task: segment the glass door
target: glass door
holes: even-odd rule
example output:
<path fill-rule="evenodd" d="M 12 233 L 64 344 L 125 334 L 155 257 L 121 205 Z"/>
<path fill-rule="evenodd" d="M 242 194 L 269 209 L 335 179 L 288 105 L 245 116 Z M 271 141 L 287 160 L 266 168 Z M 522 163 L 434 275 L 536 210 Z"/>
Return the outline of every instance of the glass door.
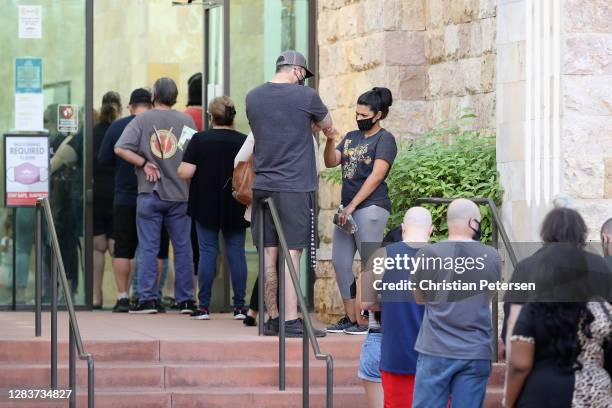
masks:
<path fill-rule="evenodd" d="M 87 138 L 85 129 L 86 73 L 86 0 L 10 0 L 4 4 L 0 34 L 2 57 L 0 61 L 0 80 L 5 86 L 0 96 L 0 135 L 4 149 L 4 134 L 35 134 L 47 136 L 50 148 L 48 176 L 50 187 L 49 196 L 63 258 L 75 304 L 86 305 L 84 270 L 86 262 L 85 217 L 85 171 Z M 2 202 L 0 209 L 0 307 L 21 309 L 33 307 L 34 302 L 34 211 L 32 207 L 8 207 Z M 45 251 L 46 264 L 49 260 L 49 252 Z M 0 161 L 4 170 L 4 154 Z M 43 295 L 49 294 L 43 285 Z M 65 112 L 74 112 L 68 118 Z M 4 185 L 0 189 L 4 198 Z M 42 279 L 44 285 L 49 279 Z"/>

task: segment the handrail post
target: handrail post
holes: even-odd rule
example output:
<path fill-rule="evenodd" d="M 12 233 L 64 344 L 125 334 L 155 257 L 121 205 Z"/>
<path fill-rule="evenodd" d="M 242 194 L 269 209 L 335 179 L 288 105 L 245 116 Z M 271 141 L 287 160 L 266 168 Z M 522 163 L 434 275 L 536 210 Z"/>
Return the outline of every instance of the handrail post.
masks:
<path fill-rule="evenodd" d="M 493 349 L 493 361 L 497 363 L 499 350 L 498 349 L 499 323 L 499 308 L 498 299 L 499 295 L 496 290 L 491 300 L 492 304 L 492 319 L 493 335 L 491 340 Z M 488 199 L 488 203 L 491 211 L 492 217 L 491 228 L 492 226 L 492 243 L 496 250 L 499 250 L 499 239 L 498 235 L 499 233 L 498 222 L 497 218 L 495 214 L 496 210 L 492 204 L 492 200 Z"/>
<path fill-rule="evenodd" d="M 94 401 L 95 393 L 94 389 L 95 385 L 94 380 L 94 362 L 92 354 L 87 354 L 88 374 L 88 408 L 94 408 Z"/>
<path fill-rule="evenodd" d="M 327 369 L 327 373 L 326 396 L 326 408 L 333 408 L 333 396 L 332 392 L 333 388 L 333 360 L 331 355 L 327 355 L 326 361 Z"/>
<path fill-rule="evenodd" d="M 304 336 L 307 336 L 310 343 L 311 343 L 315 353 L 315 358 L 320 360 L 325 359 L 327 364 L 327 373 L 326 404 L 327 408 L 332 408 L 333 404 L 333 360 L 330 354 L 321 354 L 310 317 L 307 310 L 306 302 L 302 293 L 298 276 L 295 270 L 295 266 L 292 262 L 288 262 L 287 265 L 293 287 L 296 292 L 299 308 L 302 312 L 303 316 L 303 324 Z M 272 199 L 267 199 L 270 212 L 278 235 L 279 249 L 284 259 L 291 259 L 291 255 L 286 240 L 279 215 Z M 308 378 L 305 371 L 307 364 L 303 366 L 303 379 Z M 302 358 L 306 359 L 310 356 L 304 353 Z M 307 343 L 303 343 L 303 347 L 307 347 Z M 278 306 L 284 307 L 284 303 Z M 284 277 L 284 269 L 282 274 Z"/>
<path fill-rule="evenodd" d="M 58 348 L 57 339 L 57 300 L 58 270 L 57 260 L 54 254 L 52 256 L 51 281 L 51 389 L 56 390 L 57 388 L 57 346 Z"/>
<path fill-rule="evenodd" d="M 303 404 L 303 408 L 309 407 L 309 344 L 308 334 L 304 327 L 303 329 L 302 343 L 303 347 L 302 351 L 303 355 L 303 364 L 302 371 L 303 387 L 302 394 Z M 302 311 L 302 314 L 307 313 L 307 311 Z"/>
<path fill-rule="evenodd" d="M 258 298 L 258 306 L 259 310 L 258 317 L 258 333 L 261 337 L 264 333 L 264 323 L 265 315 L 264 296 L 265 262 L 264 230 L 264 211 L 265 201 L 261 200 L 258 204 L 258 210 L 256 216 L 256 220 L 258 227 L 257 241 L 259 252 L 259 269 Z"/>
<path fill-rule="evenodd" d="M 35 210 L 35 286 L 35 336 L 40 338 L 42 327 L 42 218 L 41 203 L 37 199 Z"/>
<path fill-rule="evenodd" d="M 73 330 L 73 326 L 72 322 L 69 322 L 69 386 L 70 391 L 71 389 L 70 400 L 70 408 L 76 408 L 76 354 L 75 336 Z"/>
<path fill-rule="evenodd" d="M 278 256 L 278 266 L 279 288 L 279 391 L 285 391 L 286 375 L 285 365 L 286 361 L 286 344 L 285 321 L 286 308 L 285 289 L 285 263 L 286 259 L 283 251 L 279 247 Z M 286 261 L 290 262 L 291 258 Z"/>

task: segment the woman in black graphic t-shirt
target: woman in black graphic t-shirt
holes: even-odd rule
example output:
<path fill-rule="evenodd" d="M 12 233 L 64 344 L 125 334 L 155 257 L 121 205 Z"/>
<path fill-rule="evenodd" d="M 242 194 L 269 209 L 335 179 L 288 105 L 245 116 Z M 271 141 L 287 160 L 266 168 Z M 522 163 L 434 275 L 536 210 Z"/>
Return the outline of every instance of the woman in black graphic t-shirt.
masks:
<path fill-rule="evenodd" d="M 370 318 L 370 328 L 358 324 L 356 313 L 356 283 L 352 266 L 355 253 L 358 249 L 362 259 L 367 259 L 371 250 L 366 243 L 382 243 L 383 233 L 392 208 L 385 180 L 397 154 L 397 148 L 394 136 L 381 126 L 381 122 L 387 115 L 392 104 L 392 93 L 387 88 L 375 88 L 358 97 L 356 111 L 356 120 L 359 129 L 348 133 L 336 147 L 334 132 L 326 131 L 327 141 L 324 155 L 326 167 L 342 166 L 342 210 L 339 216 L 339 222 L 342 226 L 352 217 L 358 229 L 351 233 L 342 228 L 334 228 L 332 260 L 336 274 L 336 278 L 343 300 L 346 315 L 335 324 L 328 327 L 327 331 L 332 333 L 367 334 L 361 353 L 359 375 L 363 382 L 368 398 L 370 407 L 382 405 L 382 394 L 381 377 L 379 369 L 381 336 L 379 325 Z"/>

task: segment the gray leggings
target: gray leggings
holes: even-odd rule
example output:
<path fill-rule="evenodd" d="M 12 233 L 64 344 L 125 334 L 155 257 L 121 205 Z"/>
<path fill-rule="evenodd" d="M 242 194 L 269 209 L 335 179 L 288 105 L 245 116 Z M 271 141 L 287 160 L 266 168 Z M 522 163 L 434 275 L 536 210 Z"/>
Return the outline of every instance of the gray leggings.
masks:
<path fill-rule="evenodd" d="M 362 259 L 367 259 L 371 254 L 372 248 L 366 245 L 362 250 L 362 243 L 374 243 L 378 244 L 382 243 L 384 230 L 390 214 L 386 209 L 375 205 L 372 205 L 365 208 L 355 211 L 352 215 L 358 226 L 358 231 L 354 234 L 349 234 L 334 226 L 332 257 L 332 261 L 335 271 L 337 283 L 343 300 L 355 299 L 356 288 L 350 289 L 355 283 L 355 276 L 352 268 L 354 256 L 358 249 Z"/>

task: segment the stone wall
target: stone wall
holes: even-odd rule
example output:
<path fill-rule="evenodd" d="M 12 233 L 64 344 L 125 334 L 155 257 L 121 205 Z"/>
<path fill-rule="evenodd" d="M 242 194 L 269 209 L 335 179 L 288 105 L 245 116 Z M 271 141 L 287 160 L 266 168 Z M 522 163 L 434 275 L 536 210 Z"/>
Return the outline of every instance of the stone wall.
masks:
<path fill-rule="evenodd" d="M 471 108 L 478 116 L 477 126 L 491 128 L 495 127 L 495 0 L 359 0 L 319 0 L 317 25 L 319 49 L 319 93 L 329 107 L 341 135 L 356 128 L 354 112 L 356 100 L 361 93 L 375 86 L 386 86 L 394 93 L 394 104 L 384 124 L 400 141 L 415 138 L 444 120 L 459 117 L 463 108 Z M 331 263 L 332 215 L 339 204 L 340 188 L 321 179 L 319 193 L 319 234 L 320 238 L 319 263 L 315 288 L 315 302 L 321 318 L 325 320 L 334 320 L 343 313 L 341 299 L 337 288 Z"/>
<path fill-rule="evenodd" d="M 573 198 L 576 206 L 587 222 L 590 239 L 598 239 L 598 232 L 604 220 L 612 216 L 612 106 L 612 29 L 609 24 L 612 13 L 612 3 L 604 0 L 545 0 L 540 2 L 532 0 L 504 0 L 498 5 L 497 120 L 497 150 L 498 166 L 505 191 L 503 210 L 503 218 L 516 240 L 538 240 L 540 226 L 544 216 L 551 209 L 555 196 L 566 195 Z"/>
<path fill-rule="evenodd" d="M 564 0 L 561 10 L 561 103 L 560 144 L 562 148 L 561 166 L 563 170 L 562 178 L 564 191 L 576 199 L 579 208 L 589 227 L 590 238 L 598 241 L 600 227 L 604 221 L 612 216 L 612 24 L 612 3 L 608 0 Z"/>
<path fill-rule="evenodd" d="M 496 34 L 496 0 L 428 0 L 426 10 L 426 23 L 425 48 L 428 66 L 426 95 L 427 103 L 427 123 L 430 128 L 445 120 L 458 117 L 464 108 L 471 108 L 477 116 L 477 126 L 493 129 L 495 125 L 495 72 L 496 50 L 495 42 Z"/>

